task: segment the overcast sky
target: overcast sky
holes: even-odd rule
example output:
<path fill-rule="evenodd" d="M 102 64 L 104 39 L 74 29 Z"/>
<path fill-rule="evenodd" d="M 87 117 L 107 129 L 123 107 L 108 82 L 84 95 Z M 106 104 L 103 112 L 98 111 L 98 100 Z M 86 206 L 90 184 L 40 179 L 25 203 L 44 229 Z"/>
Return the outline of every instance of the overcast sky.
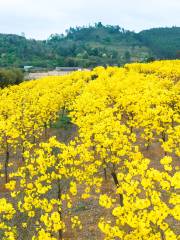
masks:
<path fill-rule="evenodd" d="M 93 24 L 100 21 L 105 24 L 118 25 L 129 30 L 139 31 L 143 29 L 162 26 L 180 26 L 180 0 L 0 0 L 0 33 L 12 33 L 21 34 L 23 31 L 28 38 L 44 39 L 48 38 L 51 33 L 62 33 L 71 26 L 79 26 Z"/>

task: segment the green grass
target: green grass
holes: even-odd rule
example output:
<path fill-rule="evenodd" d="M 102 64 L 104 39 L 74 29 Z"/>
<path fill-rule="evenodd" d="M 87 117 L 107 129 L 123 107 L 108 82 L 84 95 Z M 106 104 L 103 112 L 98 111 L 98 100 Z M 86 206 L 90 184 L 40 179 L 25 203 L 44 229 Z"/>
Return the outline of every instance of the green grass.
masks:
<path fill-rule="evenodd" d="M 63 129 L 61 128 L 67 129 L 71 123 L 71 120 L 69 116 L 65 114 L 63 115 L 60 114 L 59 117 L 58 117 L 56 122 L 52 124 L 52 128 L 59 129 Z"/>

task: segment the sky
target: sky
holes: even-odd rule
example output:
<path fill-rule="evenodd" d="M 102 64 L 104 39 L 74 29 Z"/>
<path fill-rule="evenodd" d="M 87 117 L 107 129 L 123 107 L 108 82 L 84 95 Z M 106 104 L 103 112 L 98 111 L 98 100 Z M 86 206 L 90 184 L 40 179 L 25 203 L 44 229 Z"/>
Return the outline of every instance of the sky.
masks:
<path fill-rule="evenodd" d="M 0 0 L 0 33 L 11 33 L 21 35 L 23 32 L 27 38 L 46 39 L 52 34 L 59 33 L 57 34 L 64 33 L 69 27 L 73 27 L 92 24 L 96 22 L 102 22 L 103 24 L 118 25 L 123 28 L 137 32 L 154 27 L 180 26 L 180 0 Z"/>

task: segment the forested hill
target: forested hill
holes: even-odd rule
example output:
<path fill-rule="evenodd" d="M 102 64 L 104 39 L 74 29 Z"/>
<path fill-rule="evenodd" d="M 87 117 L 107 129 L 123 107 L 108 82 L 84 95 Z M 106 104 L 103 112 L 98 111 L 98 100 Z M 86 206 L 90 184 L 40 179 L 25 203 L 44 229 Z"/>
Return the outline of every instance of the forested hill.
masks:
<path fill-rule="evenodd" d="M 123 29 L 118 26 L 104 25 L 98 23 L 93 26 L 72 28 L 66 31 L 66 35 L 60 34 L 55 34 L 50 36 L 48 40 L 40 41 L 41 40 L 27 39 L 22 36 L 7 34 L 0 34 L 0 67 L 23 67 L 24 65 L 28 65 L 52 68 L 56 66 L 71 66 L 92 67 L 98 65 L 121 65 L 127 62 L 138 61 L 147 61 L 154 58 L 157 59 L 169 59 L 180 58 L 180 27 L 164 28 L 157 28 L 143 31 L 137 33 Z"/>
<path fill-rule="evenodd" d="M 180 27 L 174 27 L 170 28 L 156 28 L 148 30 L 145 30 L 139 33 L 138 36 L 141 42 L 147 46 L 151 51 L 155 57 L 162 58 L 170 58 L 168 59 L 176 58 L 180 58 Z"/>

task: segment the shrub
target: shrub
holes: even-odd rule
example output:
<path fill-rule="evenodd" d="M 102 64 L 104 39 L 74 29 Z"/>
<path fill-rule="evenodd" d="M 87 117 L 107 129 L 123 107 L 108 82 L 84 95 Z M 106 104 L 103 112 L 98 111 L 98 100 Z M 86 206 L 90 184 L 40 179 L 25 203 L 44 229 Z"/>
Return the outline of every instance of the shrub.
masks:
<path fill-rule="evenodd" d="M 13 85 L 18 84 L 22 82 L 24 78 L 24 76 L 23 72 L 19 69 L 2 69 L 4 68 L 0 69 L 0 88 L 2 88 L 6 87 L 10 85 Z"/>

